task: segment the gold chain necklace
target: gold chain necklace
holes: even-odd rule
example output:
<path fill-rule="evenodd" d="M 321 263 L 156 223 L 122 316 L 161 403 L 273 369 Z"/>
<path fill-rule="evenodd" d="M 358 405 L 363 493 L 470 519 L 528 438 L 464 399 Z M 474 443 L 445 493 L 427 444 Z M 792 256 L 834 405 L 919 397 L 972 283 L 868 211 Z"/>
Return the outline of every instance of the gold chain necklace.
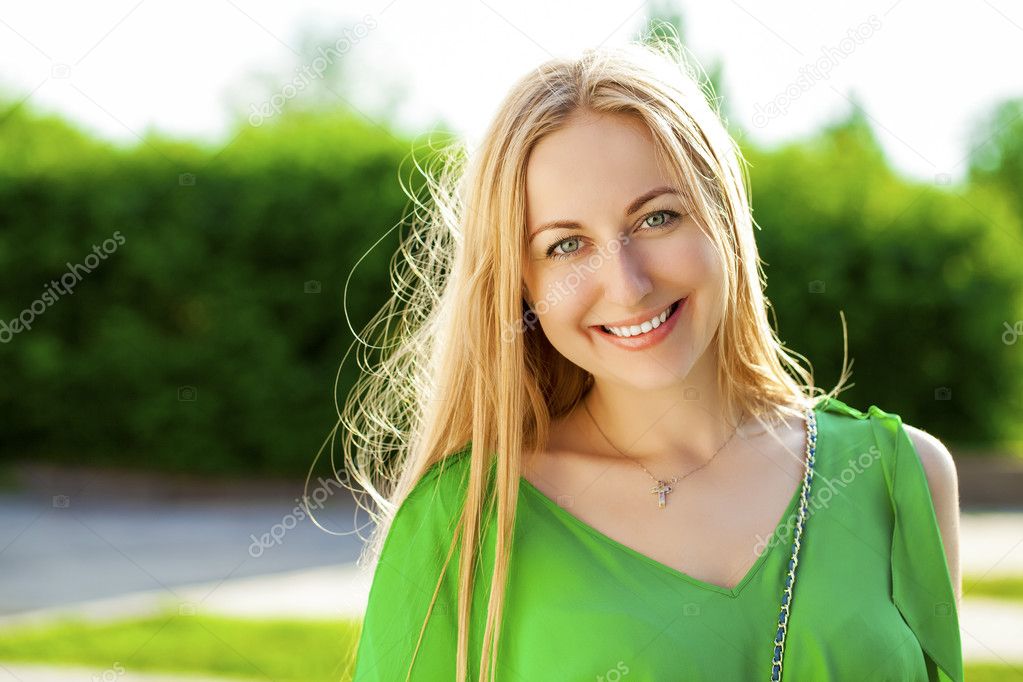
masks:
<path fill-rule="evenodd" d="M 681 480 L 709 464 L 716 456 L 731 440 L 744 420 L 746 415 L 741 419 L 729 437 L 705 463 L 688 472 L 681 477 L 675 475 L 669 480 L 658 479 L 641 463 L 617 448 L 600 428 L 584 400 L 583 406 L 594 425 L 609 444 L 622 455 L 628 458 L 642 468 L 654 480 L 656 485 L 649 492 L 658 495 L 658 507 L 661 509 L 665 508 L 667 494 L 674 490 L 673 486 Z"/>

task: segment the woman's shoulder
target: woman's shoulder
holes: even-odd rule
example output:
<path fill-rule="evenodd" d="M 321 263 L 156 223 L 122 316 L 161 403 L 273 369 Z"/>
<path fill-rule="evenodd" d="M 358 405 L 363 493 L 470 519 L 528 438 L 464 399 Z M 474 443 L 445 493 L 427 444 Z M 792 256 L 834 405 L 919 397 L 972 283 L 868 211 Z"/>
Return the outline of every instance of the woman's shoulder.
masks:
<path fill-rule="evenodd" d="M 443 556 L 443 550 L 454 535 L 454 529 L 464 501 L 464 492 L 469 459 L 467 451 L 463 450 L 445 457 L 429 466 L 410 491 L 398 504 L 386 526 L 386 530 L 378 561 L 404 571 L 414 566 L 419 570 L 431 567 Z"/>
<path fill-rule="evenodd" d="M 861 421 L 869 421 L 873 419 L 897 422 L 901 423 L 901 417 L 896 413 L 885 410 L 874 404 L 870 404 L 865 411 L 850 405 L 834 396 L 826 396 L 816 403 L 817 411 Z"/>
<path fill-rule="evenodd" d="M 432 482 L 450 485 L 452 480 L 466 473 L 470 462 L 471 444 L 467 444 L 462 449 L 444 456 L 429 466 L 414 488 L 418 489 L 422 485 Z"/>
<path fill-rule="evenodd" d="M 916 455 L 927 475 L 928 481 L 939 493 L 955 485 L 955 466 L 954 461 L 947 447 L 936 437 L 919 428 L 904 422 L 900 414 L 885 410 L 873 403 L 865 410 L 857 409 L 834 397 L 828 397 L 818 403 L 818 410 L 839 417 L 834 423 L 861 429 L 869 429 L 879 442 L 879 446 L 887 446 L 889 451 L 896 453 L 900 444 Z"/>
<path fill-rule="evenodd" d="M 416 664 L 414 679 L 439 679 L 441 667 L 449 680 L 453 677 L 456 615 L 457 573 L 444 566 L 458 566 L 457 559 L 449 558 L 449 548 L 454 540 L 454 526 L 461 508 L 463 475 L 468 472 L 468 451 L 464 450 L 445 457 L 429 466 L 400 504 L 388 529 L 373 577 L 357 649 L 354 679 L 377 682 L 404 679 L 414 659 Z M 428 627 L 419 653 L 414 656 L 417 639 L 425 621 Z"/>
<path fill-rule="evenodd" d="M 815 404 L 818 437 L 823 443 L 830 444 L 838 441 L 842 450 L 866 450 L 878 458 L 891 461 L 894 457 L 899 436 L 903 431 L 902 420 L 899 414 L 885 410 L 875 404 L 871 404 L 865 409 L 859 409 L 833 396 L 826 396 Z"/>
<path fill-rule="evenodd" d="M 413 487 L 402 503 L 399 512 L 413 508 L 424 511 L 429 508 L 437 512 L 450 515 L 451 510 L 461 502 L 468 482 L 469 467 L 471 460 L 470 449 L 468 445 L 458 451 L 447 455 L 430 465 Z"/>
<path fill-rule="evenodd" d="M 832 398 L 820 405 L 822 410 L 838 418 L 830 423 L 832 434 L 843 429 L 860 429 L 865 438 L 871 438 L 882 464 L 886 484 L 894 506 L 914 522 L 923 523 L 927 532 L 933 528 L 938 531 L 957 600 L 961 595 L 959 560 L 959 504 L 958 477 L 955 462 L 947 447 L 937 438 L 923 430 L 905 423 L 899 414 L 886 411 L 872 403 L 864 412 Z"/>
<path fill-rule="evenodd" d="M 882 452 L 893 458 L 899 455 L 913 456 L 920 464 L 925 472 L 933 496 L 937 499 L 946 499 L 956 487 L 956 471 L 954 461 L 948 449 L 939 439 L 923 430 L 904 422 L 900 414 L 885 410 L 875 404 L 870 404 L 866 410 L 857 409 L 834 397 L 827 397 L 817 404 L 818 412 L 827 413 L 830 426 L 859 431 L 874 438 Z"/>
<path fill-rule="evenodd" d="M 936 438 L 917 428 L 905 423 L 899 413 L 884 409 L 875 404 L 871 404 L 865 409 L 860 409 L 830 395 L 818 401 L 816 408 L 819 414 L 823 414 L 831 427 L 844 429 L 851 432 L 873 436 L 878 442 L 878 446 L 894 453 L 900 440 L 907 437 L 922 460 L 940 459 L 943 454 L 937 451 L 945 448 Z"/>

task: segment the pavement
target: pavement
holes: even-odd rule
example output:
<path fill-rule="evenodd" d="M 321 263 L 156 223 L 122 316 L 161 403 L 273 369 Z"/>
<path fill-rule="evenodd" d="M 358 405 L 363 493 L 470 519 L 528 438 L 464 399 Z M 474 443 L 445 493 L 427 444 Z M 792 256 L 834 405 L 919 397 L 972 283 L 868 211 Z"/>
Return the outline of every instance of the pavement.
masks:
<path fill-rule="evenodd" d="M 192 484 L 185 490 L 157 492 L 129 478 L 119 485 L 59 480 L 0 494 L 0 616 L 148 591 L 163 591 L 180 602 L 179 588 L 356 561 L 370 528 L 365 511 L 357 512 L 351 492 L 330 483 L 311 482 L 309 492 L 316 523 L 297 506 L 303 491 L 302 480 L 271 490 L 255 489 L 230 482 L 203 492 Z"/>
<path fill-rule="evenodd" d="M 963 512 L 960 523 L 960 554 L 963 575 L 983 579 L 1023 576 L 1023 511 Z M 969 580 L 964 580 L 962 606 L 959 615 L 964 661 L 1010 664 L 1023 668 L 1023 603 L 970 596 Z"/>
<path fill-rule="evenodd" d="M 191 676 L 179 672 L 172 675 L 157 675 L 136 673 L 121 667 L 112 667 L 103 670 L 85 667 L 61 667 L 14 664 L 0 664 L 0 682 L 209 682 L 229 682 L 237 678 L 219 677 L 214 678 Z M 240 680 L 237 682 L 251 682 L 251 680 Z"/>
<path fill-rule="evenodd" d="M 174 609 L 183 615 L 210 615 L 249 618 L 292 618 L 304 620 L 360 619 L 364 613 L 372 580 L 371 569 L 362 569 L 353 564 L 289 571 L 268 575 L 208 582 L 176 587 L 173 594 L 162 589 L 138 592 L 85 602 L 49 607 L 0 616 L 0 635 L 4 628 L 43 624 L 57 619 L 71 617 L 90 622 L 112 621 L 148 616 Z"/>

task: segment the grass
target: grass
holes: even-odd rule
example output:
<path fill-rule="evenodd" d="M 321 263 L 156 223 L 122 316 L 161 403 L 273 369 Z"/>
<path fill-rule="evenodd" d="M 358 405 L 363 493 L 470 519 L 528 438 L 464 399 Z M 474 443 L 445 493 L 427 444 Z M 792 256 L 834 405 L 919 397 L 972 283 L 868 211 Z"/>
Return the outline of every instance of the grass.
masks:
<path fill-rule="evenodd" d="M 340 682 L 351 679 L 351 662 L 348 658 L 357 640 L 359 623 L 351 621 L 252 620 L 206 616 L 184 616 L 170 612 L 163 616 L 106 623 L 92 623 L 67 620 L 47 625 L 4 630 L 0 635 L 0 660 L 12 662 L 82 665 L 104 668 L 119 666 L 136 672 L 183 673 L 277 681 Z M 1023 665 L 966 664 L 964 677 L 972 682 L 1023 682 Z"/>
<path fill-rule="evenodd" d="M 976 597 L 985 597 L 1016 601 L 1023 601 L 1023 576 L 1012 576 L 992 578 L 981 578 L 977 576 L 964 576 L 962 582 L 964 599 Z"/>
<path fill-rule="evenodd" d="M 1023 682 L 1023 665 L 1013 666 L 1009 666 L 990 664 L 966 664 L 964 668 L 964 679 L 970 682 Z"/>
<path fill-rule="evenodd" d="M 136 672 L 188 673 L 258 679 L 289 680 L 308 682 L 337 682 L 351 678 L 349 656 L 353 656 L 360 623 L 351 621 L 252 620 L 168 612 L 164 615 L 109 623 L 92 623 L 73 620 L 64 620 L 46 625 L 6 629 L 0 633 L 0 660 L 11 662 L 84 665 L 107 668 L 117 665 Z"/>

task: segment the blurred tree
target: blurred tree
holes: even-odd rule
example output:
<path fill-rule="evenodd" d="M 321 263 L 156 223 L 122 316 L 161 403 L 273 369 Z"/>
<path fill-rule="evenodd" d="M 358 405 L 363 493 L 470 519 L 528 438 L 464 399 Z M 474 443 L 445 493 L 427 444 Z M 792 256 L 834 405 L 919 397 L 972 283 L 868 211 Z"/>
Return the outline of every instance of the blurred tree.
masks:
<path fill-rule="evenodd" d="M 26 102 L 27 98 L 16 102 L 0 100 L 0 171 L 13 168 L 38 171 L 51 168 L 59 168 L 68 156 L 79 156 L 108 153 L 114 149 L 113 145 L 92 137 L 58 115 L 47 115 L 32 111 Z"/>
<path fill-rule="evenodd" d="M 256 126 L 287 111 L 304 112 L 335 112 L 343 116 L 355 112 L 383 131 L 397 129 L 395 115 L 407 94 L 407 87 L 374 70 L 372 59 L 356 63 L 354 55 L 376 27 L 378 21 L 371 14 L 357 21 L 347 21 L 335 27 L 310 24 L 299 30 L 297 39 L 288 46 L 294 58 L 283 70 L 252 70 L 226 96 L 227 106 L 237 120 Z"/>
<path fill-rule="evenodd" d="M 1023 434 L 1010 420 L 1023 406 L 1019 397 L 1023 381 L 1023 356 L 1001 339 L 1006 315 L 1015 320 L 1023 292 L 1018 263 L 1023 259 L 1023 241 L 1016 237 L 1020 223 L 1004 196 L 972 186 L 953 191 L 900 178 L 889 166 L 865 113 L 855 101 L 848 115 L 809 137 L 771 150 L 749 149 L 753 203 L 758 226 L 757 239 L 768 280 L 768 296 L 776 316 L 781 340 L 813 361 L 818 386 L 830 387 L 837 378 L 843 352 L 837 312 L 844 312 L 849 332 L 849 354 L 855 361 L 853 387 L 843 399 L 857 407 L 875 404 L 960 445 L 978 445 Z"/>
<path fill-rule="evenodd" d="M 972 133 L 969 176 L 972 181 L 994 184 L 1001 188 L 1014 203 L 1019 214 L 1023 217 L 1023 97 L 1002 102 L 977 125 Z"/>
<path fill-rule="evenodd" d="M 726 99 L 724 95 L 723 77 L 724 69 L 723 63 L 718 57 L 711 60 L 701 59 L 689 49 L 686 39 L 686 28 L 685 19 L 674 0 L 656 0 L 647 4 L 647 18 L 643 28 L 635 34 L 633 39 L 648 44 L 654 43 L 665 38 L 676 39 L 685 49 L 687 58 L 702 71 L 701 78 L 706 78 L 715 99 L 715 104 L 727 124 L 730 117 Z"/>

